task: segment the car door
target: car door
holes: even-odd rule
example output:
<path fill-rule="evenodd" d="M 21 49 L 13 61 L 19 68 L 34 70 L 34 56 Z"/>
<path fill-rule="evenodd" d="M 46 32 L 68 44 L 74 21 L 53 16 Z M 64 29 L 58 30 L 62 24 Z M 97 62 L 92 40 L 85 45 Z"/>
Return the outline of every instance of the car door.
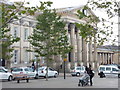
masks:
<path fill-rule="evenodd" d="M 84 74 L 85 73 L 85 69 L 83 65 L 81 68 L 81 74 Z"/>
<path fill-rule="evenodd" d="M 105 74 L 109 76 L 111 76 L 112 72 L 110 71 L 112 71 L 111 68 L 112 67 L 106 67 L 106 69 Z"/>
<path fill-rule="evenodd" d="M 54 76 L 55 74 L 53 69 L 52 68 L 48 68 L 48 76 Z"/>
<path fill-rule="evenodd" d="M 29 74 L 30 72 L 31 77 L 35 77 L 36 76 L 36 72 L 35 71 L 34 72 L 32 68 L 28 68 L 29 70 Z"/>
<path fill-rule="evenodd" d="M 0 79 L 3 79 L 4 74 L 2 69 L 0 69 Z"/>
<path fill-rule="evenodd" d="M 112 68 L 112 75 L 114 76 L 118 76 L 119 71 L 120 70 L 113 67 Z"/>
<path fill-rule="evenodd" d="M 8 79 L 8 76 L 7 72 L 2 69 L 0 69 L 0 79 Z"/>
<path fill-rule="evenodd" d="M 30 77 L 35 77 L 34 72 L 33 72 L 28 68 L 24 68 L 24 72 Z"/>

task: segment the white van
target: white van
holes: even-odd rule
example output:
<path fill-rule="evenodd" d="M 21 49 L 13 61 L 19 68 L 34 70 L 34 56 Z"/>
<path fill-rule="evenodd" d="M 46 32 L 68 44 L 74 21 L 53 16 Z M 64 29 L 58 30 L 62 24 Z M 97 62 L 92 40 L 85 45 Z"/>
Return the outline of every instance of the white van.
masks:
<path fill-rule="evenodd" d="M 115 65 L 100 65 L 98 69 L 98 76 L 100 72 L 102 72 L 106 75 L 104 76 L 110 76 L 114 77 L 115 76 L 116 78 L 116 75 L 119 79 L 120 77 L 120 69 Z"/>

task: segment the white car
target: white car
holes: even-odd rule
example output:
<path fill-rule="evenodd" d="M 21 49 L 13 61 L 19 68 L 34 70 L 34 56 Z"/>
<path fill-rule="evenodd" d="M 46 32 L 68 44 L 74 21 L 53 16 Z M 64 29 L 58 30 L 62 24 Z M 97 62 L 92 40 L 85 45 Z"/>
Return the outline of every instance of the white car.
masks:
<path fill-rule="evenodd" d="M 85 67 L 83 66 L 78 66 L 74 67 L 71 71 L 71 75 L 74 76 L 79 76 L 84 74 L 85 72 Z"/>
<path fill-rule="evenodd" d="M 18 74 L 19 75 L 25 74 L 29 76 L 27 77 L 36 78 L 37 78 L 37 73 L 32 70 L 31 68 L 27 67 L 20 67 L 16 68 L 13 68 L 12 73 L 14 77 L 13 76 L 14 80 L 16 77 L 14 76 Z"/>
<path fill-rule="evenodd" d="M 46 78 L 47 67 L 45 66 L 41 67 L 39 67 L 37 73 L 38 71 L 38 76 L 41 77 L 45 77 Z M 49 67 L 48 68 L 48 77 L 55 77 L 55 79 L 58 75 L 58 72 L 53 69 Z"/>
<path fill-rule="evenodd" d="M 11 81 L 13 77 L 13 76 L 10 72 L 3 70 L 5 69 L 0 68 L 0 80 L 6 80 Z"/>
<path fill-rule="evenodd" d="M 4 68 L 6 67 L 0 66 L 0 69 L 2 69 L 6 71 L 7 73 L 8 69 Z"/>

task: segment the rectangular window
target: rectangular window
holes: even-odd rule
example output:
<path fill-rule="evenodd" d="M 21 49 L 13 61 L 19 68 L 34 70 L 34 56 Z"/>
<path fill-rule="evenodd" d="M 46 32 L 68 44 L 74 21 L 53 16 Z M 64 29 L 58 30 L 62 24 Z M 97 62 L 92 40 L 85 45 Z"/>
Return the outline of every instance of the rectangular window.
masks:
<path fill-rule="evenodd" d="M 14 27 L 14 35 L 13 35 L 15 39 L 17 37 L 18 27 Z"/>
<path fill-rule="evenodd" d="M 29 53 L 25 50 L 24 59 L 26 64 L 27 63 L 29 62 Z"/>
<path fill-rule="evenodd" d="M 105 71 L 105 67 L 100 67 L 100 71 Z"/>
<path fill-rule="evenodd" d="M 29 35 L 28 34 L 28 28 L 25 28 L 24 31 L 24 40 L 27 40 Z"/>
<path fill-rule="evenodd" d="M 110 67 L 106 67 L 106 71 L 111 71 L 111 68 Z"/>
<path fill-rule="evenodd" d="M 120 71 L 118 69 L 114 68 L 112 68 L 112 71 Z"/>
<path fill-rule="evenodd" d="M 14 63 L 17 63 L 18 57 L 18 50 L 14 50 Z"/>

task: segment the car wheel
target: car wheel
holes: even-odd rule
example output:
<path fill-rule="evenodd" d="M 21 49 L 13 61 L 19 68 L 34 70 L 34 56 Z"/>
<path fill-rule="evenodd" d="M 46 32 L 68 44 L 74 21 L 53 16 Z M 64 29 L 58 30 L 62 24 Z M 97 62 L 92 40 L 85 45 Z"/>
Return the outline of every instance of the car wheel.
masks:
<path fill-rule="evenodd" d="M 76 73 L 76 76 L 80 76 L 80 73 Z"/>
<path fill-rule="evenodd" d="M 56 78 L 58 75 L 56 72 L 54 76 Z"/>
<path fill-rule="evenodd" d="M 35 79 L 38 79 L 39 77 L 37 73 L 35 76 Z"/>
<path fill-rule="evenodd" d="M 74 76 L 76 75 L 71 75 Z"/>
<path fill-rule="evenodd" d="M 8 81 L 12 81 L 13 77 L 11 76 L 9 76 L 8 79 Z"/>
<path fill-rule="evenodd" d="M 118 74 L 118 78 L 120 78 L 120 74 Z"/>

